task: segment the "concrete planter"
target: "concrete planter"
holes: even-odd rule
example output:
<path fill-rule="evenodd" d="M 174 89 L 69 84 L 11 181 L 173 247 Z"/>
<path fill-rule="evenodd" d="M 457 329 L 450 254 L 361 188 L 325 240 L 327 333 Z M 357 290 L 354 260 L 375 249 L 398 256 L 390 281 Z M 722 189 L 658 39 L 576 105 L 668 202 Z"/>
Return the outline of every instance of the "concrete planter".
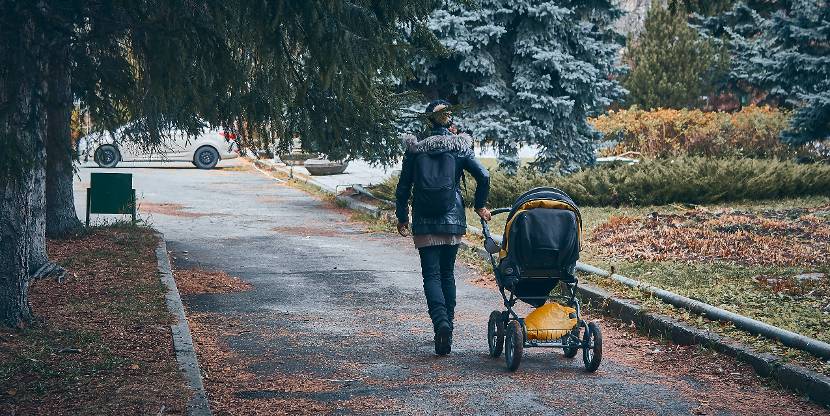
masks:
<path fill-rule="evenodd" d="M 308 153 L 289 153 L 287 154 L 282 154 L 278 155 L 280 160 L 287 165 L 292 166 L 302 166 L 309 159 L 316 157 L 316 155 Z"/>
<path fill-rule="evenodd" d="M 305 162 L 304 166 L 311 175 L 318 176 L 341 174 L 345 171 L 348 166 L 348 162 L 334 162 L 326 160 L 316 159 L 310 159 Z"/>

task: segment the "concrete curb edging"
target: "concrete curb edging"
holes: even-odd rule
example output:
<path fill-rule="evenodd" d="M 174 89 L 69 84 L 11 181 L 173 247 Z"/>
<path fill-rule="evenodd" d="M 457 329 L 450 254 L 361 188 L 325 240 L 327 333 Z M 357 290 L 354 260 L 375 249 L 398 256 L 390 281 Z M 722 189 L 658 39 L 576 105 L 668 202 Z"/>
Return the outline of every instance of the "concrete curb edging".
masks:
<path fill-rule="evenodd" d="M 582 283 L 577 288 L 577 293 L 580 299 L 607 315 L 616 317 L 626 323 L 633 323 L 636 327 L 650 336 L 667 339 L 678 345 L 701 345 L 751 365 L 758 375 L 776 380 L 786 389 L 805 395 L 818 404 L 830 408 L 830 378 L 800 366 L 789 364 L 781 357 L 771 354 L 759 352 L 750 347 L 721 336 L 713 332 L 699 329 L 662 314 L 646 312 L 635 302 L 614 297 L 606 291 L 593 285 Z M 471 245 L 466 241 L 462 241 L 462 246 L 475 252 L 482 258 L 489 260 L 489 255 L 483 248 Z"/>
<path fill-rule="evenodd" d="M 313 179 L 295 173 L 293 179 L 314 186 L 327 193 L 334 195 L 337 202 L 347 208 L 378 218 L 382 216 L 381 210 L 369 204 L 347 196 L 340 195 L 336 195 L 335 191 L 329 187 Z M 287 168 L 270 164 L 258 159 L 251 159 L 251 162 L 258 168 L 265 171 L 278 172 L 285 174 L 289 174 Z"/>
<path fill-rule="evenodd" d="M 752 348 L 721 336 L 715 333 L 690 326 L 665 315 L 647 312 L 634 302 L 614 297 L 606 291 L 593 285 L 582 283 L 577 288 L 577 293 L 581 300 L 607 315 L 616 317 L 626 323 L 633 323 L 636 327 L 650 336 L 668 339 L 679 345 L 701 345 L 751 365 L 758 375 L 776 380 L 785 388 L 808 397 L 815 402 L 826 407 L 830 407 L 830 378 L 800 366 L 789 364 L 779 356 L 756 351 Z M 489 260 L 489 255 L 483 248 L 474 246 L 463 240 L 461 246 L 473 251 L 482 258 Z"/>
<path fill-rule="evenodd" d="M 723 337 L 715 333 L 692 327 L 665 315 L 647 312 L 634 302 L 614 297 L 609 293 L 597 287 L 582 283 L 577 289 L 580 298 L 608 315 L 616 317 L 627 323 L 633 323 L 641 330 L 652 336 L 666 338 L 679 345 L 701 345 L 751 365 L 758 375 L 774 379 L 787 389 L 805 395 L 818 404 L 830 408 L 830 378 L 800 366 L 787 363 L 784 359 L 775 355 L 756 351 L 750 347 Z M 357 200 L 348 196 L 336 195 L 336 200 L 346 207 L 378 218 L 382 216 L 382 210 L 369 204 Z M 489 259 L 488 253 L 481 247 L 474 246 L 465 240 L 460 245 L 475 252 L 484 259 Z M 328 187 L 324 187 L 312 180 L 295 176 L 296 179 L 315 186 L 328 193 L 335 194 Z M 260 162 L 263 169 L 273 170 L 283 170 Z M 253 162 L 259 166 L 258 161 Z"/>
<path fill-rule="evenodd" d="M 168 309 L 175 319 L 171 327 L 174 348 L 179 368 L 182 372 L 187 386 L 193 394 L 187 405 L 187 414 L 191 416 L 212 416 L 203 382 L 200 369 L 191 334 L 181 298 L 174 279 L 165 241 L 163 234 L 158 232 L 159 242 L 156 252 L 158 264 L 158 273 L 161 281 L 166 287 L 165 299 Z"/>
<path fill-rule="evenodd" d="M 327 185 L 301 174 L 294 172 L 292 179 L 300 181 L 314 186 L 320 188 L 322 191 L 333 194 L 337 192 Z M 259 159 L 247 158 L 257 167 L 263 170 L 275 172 L 280 172 L 287 175 L 291 174 L 290 169 L 281 166 L 277 166 L 265 162 Z"/>
<path fill-rule="evenodd" d="M 802 367 L 787 363 L 781 358 L 772 354 L 758 352 L 750 347 L 725 338 L 713 332 L 692 327 L 667 316 L 643 311 L 641 307 L 630 301 L 613 297 L 602 289 L 582 283 L 578 288 L 580 298 L 608 315 L 615 316 L 628 323 L 634 323 L 637 327 L 651 335 L 666 338 L 679 345 L 700 345 L 732 357 L 737 360 L 751 365 L 758 375 L 776 380 L 785 388 L 807 396 L 816 403 L 830 408 L 830 378 Z"/>

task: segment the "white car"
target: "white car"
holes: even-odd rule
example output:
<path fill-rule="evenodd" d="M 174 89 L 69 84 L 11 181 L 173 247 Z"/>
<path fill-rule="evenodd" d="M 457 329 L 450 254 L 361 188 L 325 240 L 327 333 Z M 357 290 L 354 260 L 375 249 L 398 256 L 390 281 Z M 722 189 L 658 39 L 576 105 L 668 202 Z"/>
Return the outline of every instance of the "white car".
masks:
<path fill-rule="evenodd" d="M 78 153 L 81 160 L 86 161 L 91 157 L 98 166 L 108 168 L 115 167 L 119 162 L 154 161 L 187 161 L 202 169 L 213 169 L 220 160 L 238 158 L 239 153 L 235 134 L 211 128 L 205 128 L 196 136 L 190 136 L 182 131 L 171 130 L 163 134 L 164 138 L 163 142 L 157 149 L 152 149 L 124 138 L 123 131 L 129 126 L 124 126 L 115 131 L 114 135 L 109 132 L 94 133 L 80 139 L 78 143 Z"/>

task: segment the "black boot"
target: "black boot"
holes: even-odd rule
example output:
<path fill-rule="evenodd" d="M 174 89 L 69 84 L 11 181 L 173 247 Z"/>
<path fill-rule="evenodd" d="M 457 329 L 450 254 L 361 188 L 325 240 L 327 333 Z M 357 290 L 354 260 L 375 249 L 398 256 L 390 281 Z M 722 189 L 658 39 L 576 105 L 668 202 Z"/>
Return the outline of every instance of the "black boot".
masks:
<path fill-rule="evenodd" d="M 450 353 L 451 348 L 450 346 L 452 334 L 452 330 L 447 322 L 441 322 L 436 330 L 434 341 L 435 341 L 435 353 L 438 355 L 446 355 Z"/>

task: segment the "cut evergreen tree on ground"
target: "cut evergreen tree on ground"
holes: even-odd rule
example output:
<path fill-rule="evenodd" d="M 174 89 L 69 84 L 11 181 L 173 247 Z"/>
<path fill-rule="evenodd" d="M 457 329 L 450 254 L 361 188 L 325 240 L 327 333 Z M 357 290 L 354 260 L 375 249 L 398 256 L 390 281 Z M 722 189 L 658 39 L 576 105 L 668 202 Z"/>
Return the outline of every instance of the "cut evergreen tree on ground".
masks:
<path fill-rule="evenodd" d="M 762 201 L 776 199 L 816 197 L 830 196 L 830 164 L 800 164 L 772 159 L 718 159 L 702 157 L 679 157 L 672 159 L 648 159 L 632 165 L 612 165 L 598 166 L 570 175 L 540 174 L 530 169 L 522 169 L 517 175 L 510 175 L 500 170 L 491 171 L 489 205 L 495 207 L 511 206 L 516 197 L 530 189 L 542 186 L 553 186 L 566 192 L 581 206 L 644 206 L 674 204 L 722 204 L 729 202 L 743 204 L 753 200 Z M 393 177 L 372 188 L 373 194 L 384 199 L 393 199 L 398 177 Z M 465 201 L 473 200 L 469 189 L 474 189 L 474 180 L 468 177 Z"/>

